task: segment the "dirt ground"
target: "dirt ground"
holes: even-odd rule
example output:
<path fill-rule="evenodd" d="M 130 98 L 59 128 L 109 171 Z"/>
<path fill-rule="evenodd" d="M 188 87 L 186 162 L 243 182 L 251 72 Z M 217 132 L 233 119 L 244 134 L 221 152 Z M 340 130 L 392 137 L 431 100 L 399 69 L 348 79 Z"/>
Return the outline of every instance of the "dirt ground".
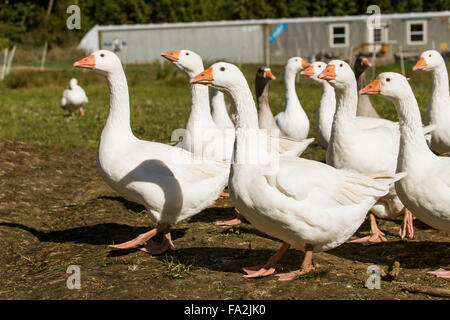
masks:
<path fill-rule="evenodd" d="M 450 289 L 450 281 L 436 278 L 426 272 L 450 263 L 450 237 L 415 220 L 416 236 L 414 240 L 400 240 L 397 235 L 400 221 L 380 220 L 380 227 L 387 235 L 389 242 L 379 245 L 366 247 L 348 243 L 328 252 L 314 255 L 316 271 L 295 281 L 281 283 L 273 276 L 255 280 L 243 279 L 242 267 L 263 264 L 280 246 L 279 241 L 259 232 L 246 223 L 234 228 L 215 226 L 214 221 L 232 216 L 233 209 L 229 200 L 219 199 L 215 205 L 187 221 L 174 226 L 173 235 L 176 248 L 165 255 L 154 257 L 137 250 L 118 251 L 109 249 L 107 245 L 128 240 L 149 228 L 150 224 L 143 207 L 125 200 L 107 188 L 96 171 L 96 150 L 64 152 L 56 146 L 41 147 L 14 140 L 0 140 L 0 299 L 445 299 L 439 297 L 410 291 L 413 285 L 423 290 L 437 288 Z M 366 289 L 367 267 L 377 265 L 386 272 L 381 281 L 381 290 Z M 69 290 L 66 285 L 68 265 L 79 265 L 81 272 L 81 289 Z M 285 272 L 299 267 L 304 253 L 290 249 L 282 261 Z M 366 220 L 355 237 L 369 234 L 369 225 Z M 400 263 L 400 269 L 394 268 L 398 274 L 388 274 L 395 262 Z"/>

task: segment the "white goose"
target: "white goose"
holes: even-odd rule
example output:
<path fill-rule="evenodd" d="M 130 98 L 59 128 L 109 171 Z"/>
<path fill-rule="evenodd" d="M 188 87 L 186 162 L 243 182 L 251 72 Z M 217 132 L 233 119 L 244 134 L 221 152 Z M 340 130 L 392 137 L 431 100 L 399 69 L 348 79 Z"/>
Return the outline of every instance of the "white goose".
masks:
<path fill-rule="evenodd" d="M 88 101 L 88 96 L 87 98 L 85 91 L 78 84 L 77 79 L 73 78 L 69 81 L 69 86 L 63 92 L 61 99 L 61 108 L 70 112 L 73 117 L 75 110 L 79 110 L 81 116 L 84 116 L 84 112 L 83 107 Z"/>
<path fill-rule="evenodd" d="M 307 116 L 301 105 L 296 93 L 295 84 L 295 79 L 298 72 L 309 66 L 309 63 L 299 57 L 291 57 L 288 61 L 285 67 L 284 83 L 285 89 L 285 106 L 284 110 L 275 116 L 275 120 L 280 130 L 282 135 L 293 139 L 300 140 L 306 139 L 309 132 L 309 128 L 310 124 Z"/>
<path fill-rule="evenodd" d="M 141 250 L 154 254 L 159 254 L 173 247 L 170 235 L 170 225 L 195 215 L 214 203 L 227 183 L 229 164 L 219 161 L 214 161 L 196 157 L 191 153 L 180 148 L 154 142 L 141 140 L 134 136 L 130 126 L 130 115 L 129 98 L 127 82 L 120 60 L 113 52 L 105 50 L 99 50 L 87 57 L 74 63 L 75 67 L 91 69 L 105 76 L 110 90 L 110 107 L 106 124 L 101 134 L 98 153 L 98 166 L 100 174 L 107 184 L 125 198 L 145 206 L 152 221 L 158 222 L 156 228 L 139 236 L 132 240 L 112 247 L 121 249 L 130 248 L 140 245 L 145 245 Z M 163 243 L 157 244 L 148 240 L 160 232 L 164 232 Z"/>
<path fill-rule="evenodd" d="M 387 72 L 379 75 L 376 80 L 360 91 L 364 94 L 378 94 L 392 101 L 395 105 L 400 121 L 401 140 L 397 171 L 407 171 L 408 175 L 403 179 L 395 184 L 398 196 L 405 205 L 412 210 L 417 218 L 436 229 L 450 233 L 450 158 L 436 156 L 428 147 L 422 132 L 421 114 L 416 99 L 406 78 L 398 73 Z M 441 277 L 450 278 L 450 268 L 437 270 L 433 273 Z"/>
<path fill-rule="evenodd" d="M 348 239 L 362 223 L 369 209 L 374 205 L 378 198 L 388 193 L 391 184 L 401 178 L 404 174 L 385 175 L 381 174 L 364 175 L 337 169 L 319 162 L 295 157 L 272 156 L 255 147 L 254 139 L 258 129 L 258 119 L 254 101 L 246 79 L 237 67 L 229 63 L 219 62 L 193 78 L 190 82 L 210 85 L 231 95 L 236 107 L 237 116 L 236 127 L 236 137 L 233 154 L 233 160 L 229 180 L 230 196 L 241 213 L 258 229 L 272 236 L 283 240 L 283 244 L 278 252 L 270 258 L 267 264 L 261 268 L 249 268 L 245 269 L 247 279 L 273 274 L 278 263 L 290 245 L 305 251 L 305 257 L 300 270 L 285 274 L 279 274 L 279 280 L 284 281 L 293 279 L 298 275 L 312 270 L 312 251 L 328 250 L 338 246 Z M 279 169 L 269 173 L 265 172 L 267 166 L 274 166 Z M 248 159 L 256 159 L 260 161 L 248 163 Z"/>
<path fill-rule="evenodd" d="M 450 152 L 450 126 L 449 122 L 450 116 L 450 104 L 449 81 L 448 74 L 445 62 L 440 53 L 434 50 L 429 50 L 422 53 L 420 58 L 412 70 L 423 70 L 432 73 L 432 93 L 429 102 L 425 120 L 425 125 L 434 124 L 436 127 L 431 134 L 431 142 L 430 146 L 432 150 L 439 154 Z"/>
<path fill-rule="evenodd" d="M 207 151 L 207 157 L 212 157 L 218 159 L 230 160 L 232 151 L 233 143 L 235 138 L 234 127 L 219 128 L 212 119 L 208 98 L 208 88 L 198 84 L 191 84 L 191 112 L 186 127 L 187 139 L 182 141 L 178 146 L 198 154 L 196 150 Z M 191 78 L 204 69 L 202 58 L 197 54 L 190 50 L 182 50 L 178 51 L 162 53 L 161 55 L 173 63 L 181 70 L 185 72 L 190 80 Z M 274 136 L 269 141 L 275 152 L 301 154 L 314 139 L 306 139 L 302 141 L 295 141 Z M 230 226 L 239 224 L 241 221 L 238 212 L 236 212 L 236 217 L 230 220 L 225 220 L 217 221 L 216 224 L 222 226 Z M 224 191 L 221 196 L 229 196 Z M 222 113 L 222 117 L 228 116 L 228 114 Z"/>
<path fill-rule="evenodd" d="M 316 119 L 316 130 L 318 134 L 319 142 L 323 147 L 327 148 L 331 134 L 332 127 L 336 106 L 336 101 L 334 89 L 326 80 L 318 78 L 318 75 L 325 69 L 326 65 L 324 62 L 317 61 L 301 72 L 301 75 L 309 77 L 321 87 L 322 95 Z M 355 122 L 358 128 L 363 129 L 367 129 L 381 126 L 385 126 L 399 131 L 399 124 L 383 118 L 376 118 L 374 114 L 372 117 L 361 116 L 357 116 Z M 424 127 L 424 134 L 428 135 L 435 127 L 433 124 L 428 126 Z M 363 99 L 358 98 L 358 103 Z"/>
<path fill-rule="evenodd" d="M 234 127 L 230 127 L 220 128 L 214 121 L 211 114 L 208 89 L 207 87 L 195 84 L 191 84 L 191 111 L 186 126 L 186 131 L 182 141 L 177 146 L 189 151 L 211 158 L 230 161 L 234 139 Z M 202 58 L 197 54 L 190 50 L 178 50 L 180 51 L 161 53 L 162 56 L 173 63 L 176 67 L 185 72 L 189 80 L 204 69 Z"/>
<path fill-rule="evenodd" d="M 210 103 L 211 113 L 213 120 L 219 128 L 223 129 L 227 129 L 231 128 L 234 129 L 234 124 L 231 119 L 229 114 L 227 105 L 225 101 L 223 93 L 212 88 L 211 87 L 209 91 L 210 97 Z"/>
<path fill-rule="evenodd" d="M 311 65 L 301 72 L 301 75 L 309 77 L 318 84 L 321 90 L 322 94 L 317 114 L 315 125 L 319 143 L 322 147 L 327 148 L 330 139 L 333 120 L 336 108 L 336 101 L 334 89 L 326 80 L 318 78 L 318 75 L 326 68 L 327 64 L 320 61 L 315 61 Z"/>
<path fill-rule="evenodd" d="M 398 124 L 377 126 L 368 128 L 361 128 L 357 122 L 356 112 L 358 99 L 355 75 L 350 67 L 346 62 L 339 60 L 332 60 L 318 78 L 326 79 L 334 88 L 337 102 L 331 135 L 326 155 L 326 163 L 336 168 L 350 170 L 361 173 L 384 172 L 395 173 L 399 147 L 400 135 Z M 383 234 L 376 224 L 375 215 L 379 217 L 389 217 L 393 218 L 399 215 L 404 207 L 395 192 L 395 188 L 393 186 L 386 196 L 381 198 L 371 210 L 369 214 L 371 225 L 371 235 L 354 241 L 365 245 L 379 243 L 387 241 Z M 407 234 L 413 238 L 413 225 L 411 212 L 405 208 L 405 216 L 400 232 L 402 238 Z M 384 119 L 366 118 L 372 121 L 379 121 Z"/>

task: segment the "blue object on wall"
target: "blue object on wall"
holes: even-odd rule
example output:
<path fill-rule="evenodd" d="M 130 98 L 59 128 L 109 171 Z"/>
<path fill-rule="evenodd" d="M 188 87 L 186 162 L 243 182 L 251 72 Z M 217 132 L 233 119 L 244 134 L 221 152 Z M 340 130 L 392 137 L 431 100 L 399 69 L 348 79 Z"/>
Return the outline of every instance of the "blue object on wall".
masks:
<path fill-rule="evenodd" d="M 289 25 L 286 23 L 281 23 L 283 24 L 278 24 L 271 33 L 270 36 L 270 44 L 274 42 L 283 32 L 287 27 Z"/>

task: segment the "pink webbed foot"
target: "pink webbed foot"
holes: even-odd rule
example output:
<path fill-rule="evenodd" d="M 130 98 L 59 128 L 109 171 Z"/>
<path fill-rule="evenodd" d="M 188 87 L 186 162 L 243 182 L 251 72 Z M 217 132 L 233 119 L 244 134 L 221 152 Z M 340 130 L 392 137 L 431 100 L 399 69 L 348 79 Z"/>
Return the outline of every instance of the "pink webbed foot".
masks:
<path fill-rule="evenodd" d="M 436 270 L 428 272 L 430 274 L 432 274 L 438 277 L 439 278 L 450 279 L 450 266 L 446 267 L 442 267 Z"/>
<path fill-rule="evenodd" d="M 249 267 L 241 269 L 248 275 L 244 275 L 244 278 L 250 279 L 255 278 L 265 277 L 271 275 L 275 273 L 277 267 L 281 267 L 282 266 L 278 264 L 277 266 L 272 266 L 266 265 L 262 267 L 258 266 L 259 267 Z"/>
<path fill-rule="evenodd" d="M 278 281 L 290 281 L 301 275 L 308 273 L 314 270 L 314 268 L 312 262 L 313 249 L 313 245 L 309 244 L 305 244 L 305 255 L 300 269 L 292 272 L 286 273 L 277 274 L 276 276 L 278 277 Z"/>
<path fill-rule="evenodd" d="M 134 239 L 120 244 L 114 245 L 110 245 L 107 247 L 118 249 L 128 249 L 133 248 L 137 246 L 142 245 L 147 241 L 158 233 L 158 231 L 156 227 L 155 229 L 153 229 L 148 232 L 141 234 Z"/>
<path fill-rule="evenodd" d="M 371 235 L 358 239 L 356 239 L 349 242 L 352 243 L 359 243 L 364 245 L 364 246 L 377 244 L 385 242 L 387 242 L 387 240 L 384 233 L 378 228 L 375 217 L 373 213 L 369 213 L 370 222 L 371 226 Z"/>
<path fill-rule="evenodd" d="M 163 239 L 161 243 L 158 243 L 152 240 L 146 243 L 146 245 L 140 249 L 142 251 L 148 253 L 152 255 L 159 255 L 175 247 L 171 239 L 171 236 L 170 231 L 164 234 Z"/>
<path fill-rule="evenodd" d="M 278 276 L 278 281 L 289 281 L 293 280 L 299 276 L 310 272 L 314 270 L 314 267 L 310 266 L 312 267 L 308 270 L 300 269 L 292 272 L 286 273 L 284 273 L 276 274 L 277 278 Z"/>
<path fill-rule="evenodd" d="M 229 198 L 230 197 L 229 193 L 225 192 L 222 192 L 220 196 L 225 198 Z"/>
<path fill-rule="evenodd" d="M 283 243 L 278 251 L 274 255 L 270 257 L 268 261 L 264 266 L 260 267 L 250 267 L 241 269 L 248 274 L 243 276 L 248 279 L 257 278 L 268 276 L 274 274 L 277 268 L 282 266 L 277 262 L 279 262 L 287 250 L 289 249 L 290 245 L 286 243 Z"/>
<path fill-rule="evenodd" d="M 364 245 L 365 246 L 369 245 L 373 245 L 385 242 L 387 242 L 387 240 L 384 233 L 380 231 L 380 233 L 372 234 L 372 235 L 357 239 L 350 241 L 350 243 L 359 243 Z"/>
<path fill-rule="evenodd" d="M 242 217 L 237 209 L 234 209 L 235 217 L 232 219 L 228 220 L 224 220 L 216 221 L 215 225 L 216 224 L 218 226 L 233 226 L 238 225 L 242 223 Z"/>
<path fill-rule="evenodd" d="M 413 216 L 412 214 L 409 210 L 405 208 L 405 212 L 403 221 L 399 231 L 400 238 L 404 239 L 407 235 L 411 240 L 414 236 Z"/>

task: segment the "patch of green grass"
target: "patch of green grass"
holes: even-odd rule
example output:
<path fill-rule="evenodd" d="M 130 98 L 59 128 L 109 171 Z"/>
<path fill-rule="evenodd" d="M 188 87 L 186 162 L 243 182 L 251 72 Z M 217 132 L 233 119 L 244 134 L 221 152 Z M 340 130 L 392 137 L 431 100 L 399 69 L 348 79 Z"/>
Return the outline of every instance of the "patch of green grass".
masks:
<path fill-rule="evenodd" d="M 235 226 L 228 228 L 221 232 L 222 234 L 227 235 L 241 235 L 242 233 L 242 228 L 241 230 L 240 226 Z"/>
<path fill-rule="evenodd" d="M 192 272 L 194 268 L 193 264 L 180 261 L 171 257 L 170 258 L 166 256 L 162 261 L 164 265 L 163 274 L 166 277 L 173 279 L 180 279 L 182 278 L 191 272 Z"/>

